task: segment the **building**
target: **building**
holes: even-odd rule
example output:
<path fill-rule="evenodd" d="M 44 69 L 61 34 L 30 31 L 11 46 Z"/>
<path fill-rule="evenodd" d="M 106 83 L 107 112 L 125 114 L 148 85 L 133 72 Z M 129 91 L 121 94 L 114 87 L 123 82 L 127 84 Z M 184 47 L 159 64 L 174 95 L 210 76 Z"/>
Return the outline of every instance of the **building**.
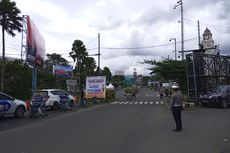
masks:
<path fill-rule="evenodd" d="M 217 53 L 218 53 L 215 45 L 214 44 L 214 40 L 212 39 L 212 35 L 211 31 L 207 28 L 206 28 L 203 34 L 203 42 L 202 40 L 203 49 L 206 49 L 205 54 L 208 54 L 217 55 Z"/>
<path fill-rule="evenodd" d="M 124 76 L 125 72 L 123 71 L 115 71 L 115 75 L 120 76 Z"/>

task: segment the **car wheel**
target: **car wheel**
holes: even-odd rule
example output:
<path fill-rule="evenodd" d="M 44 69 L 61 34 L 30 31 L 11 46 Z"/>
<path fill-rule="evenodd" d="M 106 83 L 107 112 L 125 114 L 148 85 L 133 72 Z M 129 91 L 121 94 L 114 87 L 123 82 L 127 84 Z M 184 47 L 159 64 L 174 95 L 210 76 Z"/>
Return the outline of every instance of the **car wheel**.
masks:
<path fill-rule="evenodd" d="M 72 101 L 71 99 L 70 105 L 71 109 L 73 107 L 74 103 L 73 99 Z"/>
<path fill-rule="evenodd" d="M 222 108 L 227 108 L 228 106 L 228 104 L 226 100 L 227 99 L 223 99 L 221 103 L 222 104 Z"/>
<path fill-rule="evenodd" d="M 58 110 L 59 108 L 58 102 L 54 102 L 53 105 L 53 107 L 52 107 L 54 111 Z"/>
<path fill-rule="evenodd" d="M 21 118 L 24 117 L 25 109 L 23 106 L 19 106 L 16 110 L 15 113 L 15 117 Z"/>

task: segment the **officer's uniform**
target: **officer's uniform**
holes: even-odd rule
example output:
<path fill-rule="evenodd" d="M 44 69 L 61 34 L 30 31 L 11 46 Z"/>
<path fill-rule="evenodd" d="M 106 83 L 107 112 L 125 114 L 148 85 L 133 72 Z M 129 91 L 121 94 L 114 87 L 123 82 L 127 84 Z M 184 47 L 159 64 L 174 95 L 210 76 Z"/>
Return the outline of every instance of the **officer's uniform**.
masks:
<path fill-rule="evenodd" d="M 178 90 L 178 87 L 174 87 L 174 91 L 175 91 L 172 96 L 171 102 L 170 104 L 173 116 L 176 123 L 176 129 L 172 130 L 177 132 L 182 131 L 183 128 L 182 127 L 181 112 L 183 108 L 183 96 L 181 92 L 181 91 Z"/>

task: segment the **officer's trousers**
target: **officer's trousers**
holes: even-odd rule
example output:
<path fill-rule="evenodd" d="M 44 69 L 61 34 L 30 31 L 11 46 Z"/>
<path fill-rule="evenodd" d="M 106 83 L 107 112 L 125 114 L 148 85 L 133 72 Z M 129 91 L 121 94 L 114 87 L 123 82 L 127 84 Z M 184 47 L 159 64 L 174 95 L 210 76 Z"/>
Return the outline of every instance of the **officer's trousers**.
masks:
<path fill-rule="evenodd" d="M 176 130 L 182 130 L 182 125 L 181 114 L 182 108 L 179 106 L 173 106 L 172 109 L 173 118 L 174 118 L 176 125 Z"/>

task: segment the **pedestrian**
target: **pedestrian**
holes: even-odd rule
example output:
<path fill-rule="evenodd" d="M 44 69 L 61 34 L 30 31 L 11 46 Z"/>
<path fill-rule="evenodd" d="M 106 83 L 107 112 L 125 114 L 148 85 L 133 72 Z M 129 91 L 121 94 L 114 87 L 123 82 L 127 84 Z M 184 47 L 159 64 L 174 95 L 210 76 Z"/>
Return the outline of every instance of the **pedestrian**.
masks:
<path fill-rule="evenodd" d="M 59 107 L 60 107 L 62 111 L 67 111 L 68 109 L 67 105 L 68 99 L 68 98 L 67 94 L 62 94 L 60 95 L 59 96 L 60 100 L 59 103 Z"/>
<path fill-rule="evenodd" d="M 133 88 L 132 93 L 132 99 L 135 98 L 136 100 L 136 90 L 137 89 Z"/>
<path fill-rule="evenodd" d="M 163 99 L 163 93 L 164 95 L 163 89 L 160 89 L 159 93 L 160 91 L 160 99 Z"/>
<path fill-rule="evenodd" d="M 85 97 L 84 90 L 81 90 L 80 97 L 80 107 L 86 107 L 85 102 Z"/>
<path fill-rule="evenodd" d="M 176 129 L 173 129 L 174 132 L 179 132 L 183 130 L 182 125 L 181 112 L 183 109 L 183 96 L 178 86 L 172 86 L 172 88 L 174 92 L 172 95 L 171 102 L 170 101 L 170 106 L 174 120 L 176 124 Z"/>

